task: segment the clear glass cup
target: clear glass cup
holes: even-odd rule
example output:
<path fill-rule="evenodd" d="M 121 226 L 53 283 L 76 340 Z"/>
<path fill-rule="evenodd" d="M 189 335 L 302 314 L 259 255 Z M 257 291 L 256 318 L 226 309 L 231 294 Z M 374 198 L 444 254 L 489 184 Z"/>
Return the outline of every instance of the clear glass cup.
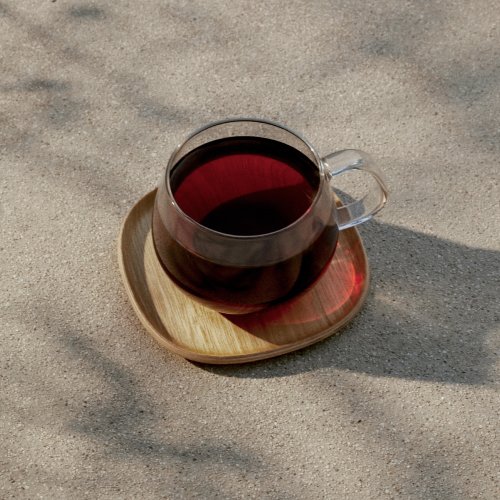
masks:
<path fill-rule="evenodd" d="M 358 150 L 344 150 L 321 157 L 305 139 L 285 126 L 263 119 L 239 118 L 211 123 L 195 131 L 174 150 L 160 181 L 155 201 L 152 223 L 153 241 L 158 258 L 168 276 L 185 292 L 193 298 L 222 313 L 237 314 L 251 313 L 294 297 L 311 287 L 327 267 L 334 256 L 339 231 L 367 221 L 386 205 L 387 188 L 368 155 Z M 337 206 L 333 188 L 335 176 L 353 170 L 363 171 L 370 177 L 372 185 L 364 197 L 341 207 Z"/>

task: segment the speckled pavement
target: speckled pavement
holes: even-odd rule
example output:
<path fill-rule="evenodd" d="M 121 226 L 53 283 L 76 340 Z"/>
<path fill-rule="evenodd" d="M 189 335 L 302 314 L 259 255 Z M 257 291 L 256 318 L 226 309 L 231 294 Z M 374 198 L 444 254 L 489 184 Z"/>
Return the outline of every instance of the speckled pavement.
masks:
<path fill-rule="evenodd" d="M 0 499 L 158 499 L 499 499 L 499 334 L 500 11 L 498 1 L 360 1 L 128 1 L 0 0 Z M 281 122 L 304 134 L 322 154 L 350 147 L 364 149 L 377 158 L 391 188 L 391 202 L 378 218 L 361 228 L 372 271 L 372 286 L 365 308 L 342 334 L 298 352 L 252 365 L 213 367 L 193 364 L 163 350 L 146 334 L 127 300 L 118 269 L 115 246 L 120 224 L 133 203 L 156 185 L 172 148 L 192 129 L 215 119 L 241 115 L 261 116 Z"/>

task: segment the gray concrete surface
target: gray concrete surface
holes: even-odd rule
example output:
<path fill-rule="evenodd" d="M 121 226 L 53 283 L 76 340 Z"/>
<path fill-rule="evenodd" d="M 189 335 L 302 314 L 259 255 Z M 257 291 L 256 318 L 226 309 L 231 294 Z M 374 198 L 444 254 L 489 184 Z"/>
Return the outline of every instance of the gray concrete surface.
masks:
<path fill-rule="evenodd" d="M 422 499 L 499 498 L 498 384 L 499 308 L 500 9 L 497 0 L 459 1 L 346 1 L 129 1 L 0 0 L 0 397 L 0 498 L 95 498 Z M 377 156 L 393 192 L 391 203 L 378 219 L 362 228 L 374 279 L 366 308 L 341 335 L 294 354 L 248 366 L 213 367 L 194 365 L 163 350 L 146 334 L 130 308 L 119 277 L 115 248 L 120 222 L 136 200 L 155 186 L 171 150 L 188 131 L 211 120 L 236 115 L 256 115 L 278 120 L 303 133 L 324 154 L 347 147 L 362 148 Z"/>

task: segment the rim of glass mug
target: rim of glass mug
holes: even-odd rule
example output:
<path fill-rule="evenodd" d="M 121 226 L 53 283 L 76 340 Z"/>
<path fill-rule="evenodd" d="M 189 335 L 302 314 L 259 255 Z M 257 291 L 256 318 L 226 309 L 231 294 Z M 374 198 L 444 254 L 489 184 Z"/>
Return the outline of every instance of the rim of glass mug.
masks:
<path fill-rule="evenodd" d="M 250 240 L 257 239 L 274 235 L 294 229 L 302 220 L 306 218 L 318 201 L 325 181 L 325 166 L 321 158 L 307 139 L 283 124 L 266 119 L 253 117 L 235 117 L 233 118 L 223 119 L 211 122 L 196 129 L 187 136 L 176 146 L 171 155 L 167 164 L 164 181 L 172 204 L 178 213 L 180 215 L 198 228 L 199 230 L 222 236 L 230 237 L 232 239 Z M 319 171 L 320 182 L 317 188 L 313 199 L 307 209 L 303 214 L 288 225 L 275 231 L 251 235 L 236 235 L 229 233 L 225 233 L 208 228 L 194 219 L 184 212 L 178 204 L 171 189 L 170 178 L 170 174 L 173 167 L 177 164 L 178 160 L 176 156 L 183 146 L 198 135 L 212 128 L 223 125 L 238 122 L 244 122 L 261 123 L 278 128 L 294 136 L 305 145 L 314 158 L 314 162 Z"/>
<path fill-rule="evenodd" d="M 370 219 L 383 208 L 387 200 L 388 192 L 385 182 L 379 172 L 373 168 L 372 162 L 368 155 L 358 150 L 351 149 L 338 151 L 321 158 L 310 142 L 300 134 L 283 124 L 267 119 L 255 117 L 234 117 L 211 122 L 196 129 L 188 135 L 174 149 L 170 156 L 165 172 L 164 182 L 171 203 L 180 217 L 194 226 L 200 231 L 215 235 L 248 241 L 280 234 L 292 230 L 302 222 L 314 209 L 321 197 L 325 182 L 330 182 L 334 176 L 350 170 L 364 170 L 371 174 L 378 185 L 379 191 L 370 190 L 364 197 L 349 204 L 338 207 L 333 206 L 336 216 L 336 222 L 340 230 L 360 224 Z M 196 137 L 212 128 L 237 122 L 258 123 L 279 129 L 289 134 L 300 141 L 312 156 L 315 164 L 318 169 L 320 181 L 314 197 L 307 210 L 290 224 L 273 232 L 263 233 L 252 235 L 237 235 L 221 232 L 208 228 L 185 213 L 178 204 L 171 189 L 170 178 L 170 173 L 178 161 L 177 155 L 185 145 Z M 365 204 L 374 205 L 369 209 L 365 208 Z"/>

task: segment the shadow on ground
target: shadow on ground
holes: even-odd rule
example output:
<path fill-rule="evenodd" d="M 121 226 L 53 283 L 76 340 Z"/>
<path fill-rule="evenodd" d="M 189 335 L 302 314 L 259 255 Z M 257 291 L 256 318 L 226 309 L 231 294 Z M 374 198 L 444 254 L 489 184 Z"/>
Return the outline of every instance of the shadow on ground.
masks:
<path fill-rule="evenodd" d="M 472 248 L 406 229 L 378 222 L 371 222 L 362 229 L 372 269 L 372 288 L 363 312 L 340 335 L 298 352 L 274 359 L 245 365 L 227 366 L 199 365 L 208 370 L 221 375 L 239 377 L 274 377 L 328 368 L 366 373 L 371 375 L 464 384 L 490 385 L 494 380 L 489 371 L 495 361 L 486 343 L 487 334 L 499 322 L 497 302 L 500 280 L 497 271 L 500 267 L 500 252 Z"/>

